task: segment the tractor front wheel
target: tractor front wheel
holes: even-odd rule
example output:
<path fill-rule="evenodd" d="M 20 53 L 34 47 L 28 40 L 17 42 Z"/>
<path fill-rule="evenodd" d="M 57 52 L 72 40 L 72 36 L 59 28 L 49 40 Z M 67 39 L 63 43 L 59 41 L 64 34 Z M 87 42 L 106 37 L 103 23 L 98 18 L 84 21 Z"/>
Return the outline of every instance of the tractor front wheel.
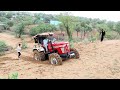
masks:
<path fill-rule="evenodd" d="M 62 65 L 62 58 L 58 55 L 60 54 L 54 53 L 53 53 L 49 55 L 49 62 L 53 65 Z"/>
<path fill-rule="evenodd" d="M 75 57 L 73 58 L 78 59 L 79 58 L 79 54 L 77 50 L 74 48 L 70 48 L 70 51 L 74 53 L 75 55 Z"/>

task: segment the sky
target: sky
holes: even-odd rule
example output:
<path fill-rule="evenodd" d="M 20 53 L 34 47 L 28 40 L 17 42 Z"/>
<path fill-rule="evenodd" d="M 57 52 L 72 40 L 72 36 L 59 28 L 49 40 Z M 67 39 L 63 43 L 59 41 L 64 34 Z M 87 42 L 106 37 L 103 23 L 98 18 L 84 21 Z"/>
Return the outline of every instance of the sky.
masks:
<path fill-rule="evenodd" d="M 68 11 L 66 12 L 71 12 L 72 15 L 77 16 L 91 18 L 98 18 L 102 20 L 112 21 L 116 21 L 114 22 L 120 21 L 120 11 Z M 65 12 L 63 11 L 29 11 L 27 12 L 35 13 L 39 13 L 52 14 L 60 14 L 60 12 Z"/>

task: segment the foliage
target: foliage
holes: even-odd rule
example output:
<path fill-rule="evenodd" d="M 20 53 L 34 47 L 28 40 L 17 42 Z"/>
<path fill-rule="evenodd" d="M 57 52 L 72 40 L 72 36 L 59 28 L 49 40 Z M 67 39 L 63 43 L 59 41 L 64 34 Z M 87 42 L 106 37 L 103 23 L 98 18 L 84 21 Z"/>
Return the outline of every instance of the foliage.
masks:
<path fill-rule="evenodd" d="M 24 33 L 24 29 L 25 25 L 22 23 L 17 24 L 15 27 L 14 27 L 16 35 L 16 36 L 20 38 L 23 33 Z"/>
<path fill-rule="evenodd" d="M 117 33 L 113 31 L 110 31 L 106 33 L 105 38 L 107 38 L 109 40 L 117 39 L 118 37 Z"/>
<path fill-rule="evenodd" d="M 5 51 L 7 47 L 6 43 L 4 41 L 0 41 L 0 55 L 4 54 Z"/>
<path fill-rule="evenodd" d="M 27 44 L 23 39 L 22 44 L 22 49 L 24 49 L 28 48 L 28 45 Z"/>
<path fill-rule="evenodd" d="M 117 23 L 115 27 L 115 31 L 119 33 L 120 36 L 120 21 L 118 22 Z"/>
<path fill-rule="evenodd" d="M 11 18 L 12 18 L 13 13 L 9 12 L 6 14 L 6 18 L 10 19 Z"/>
<path fill-rule="evenodd" d="M 18 73 L 16 72 L 8 75 L 8 79 L 18 79 Z"/>
<path fill-rule="evenodd" d="M 45 23 L 41 23 L 39 26 L 33 27 L 30 31 L 30 35 L 33 36 L 39 33 L 46 32 L 51 32 L 57 29 L 56 28 L 54 25 L 47 24 Z"/>
<path fill-rule="evenodd" d="M 92 42 L 96 41 L 97 37 L 90 35 L 92 36 L 88 39 L 91 43 Z"/>
<path fill-rule="evenodd" d="M 8 21 L 7 24 L 10 28 L 11 27 L 14 25 L 13 21 Z"/>
<path fill-rule="evenodd" d="M 4 50 L 6 47 L 7 46 L 5 42 L 4 41 L 0 41 L 0 52 L 4 51 Z"/>
<path fill-rule="evenodd" d="M 73 38 L 72 37 L 72 33 L 74 29 L 75 23 L 74 25 L 75 22 L 73 21 L 77 18 L 74 18 L 74 17 L 69 14 L 71 13 L 66 12 L 65 13 L 61 13 L 58 17 L 59 21 L 61 21 L 63 25 L 64 26 L 69 38 L 69 42 L 72 42 Z"/>
<path fill-rule="evenodd" d="M 2 22 L 6 22 L 10 20 L 9 19 L 5 17 L 0 17 L 0 21 Z"/>

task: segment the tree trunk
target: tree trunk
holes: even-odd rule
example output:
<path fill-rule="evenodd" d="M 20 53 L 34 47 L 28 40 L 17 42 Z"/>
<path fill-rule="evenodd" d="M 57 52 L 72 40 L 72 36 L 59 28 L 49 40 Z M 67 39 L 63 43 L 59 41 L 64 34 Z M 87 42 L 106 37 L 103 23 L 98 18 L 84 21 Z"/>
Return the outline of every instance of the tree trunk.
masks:
<path fill-rule="evenodd" d="M 84 29 L 84 31 L 84 37 L 85 39 L 85 35 L 86 33 Z"/>
<path fill-rule="evenodd" d="M 21 33 L 19 33 L 19 38 L 21 38 Z"/>
<path fill-rule="evenodd" d="M 73 41 L 72 40 L 72 35 L 70 31 L 68 26 L 67 25 L 66 30 L 69 38 L 69 42 Z"/>
<path fill-rule="evenodd" d="M 78 36 L 78 30 L 77 32 L 77 38 Z"/>
<path fill-rule="evenodd" d="M 81 40 L 82 38 L 82 32 L 80 32 Z"/>

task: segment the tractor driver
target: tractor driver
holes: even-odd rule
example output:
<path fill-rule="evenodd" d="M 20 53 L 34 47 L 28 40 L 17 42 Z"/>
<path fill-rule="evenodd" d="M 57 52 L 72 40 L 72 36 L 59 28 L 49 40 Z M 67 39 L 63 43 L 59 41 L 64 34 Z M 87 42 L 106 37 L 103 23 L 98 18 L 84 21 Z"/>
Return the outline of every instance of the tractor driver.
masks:
<path fill-rule="evenodd" d="M 45 47 L 46 51 L 47 53 L 48 51 L 48 47 L 47 49 L 48 43 L 48 37 L 46 35 L 45 38 L 43 41 L 43 46 Z"/>

